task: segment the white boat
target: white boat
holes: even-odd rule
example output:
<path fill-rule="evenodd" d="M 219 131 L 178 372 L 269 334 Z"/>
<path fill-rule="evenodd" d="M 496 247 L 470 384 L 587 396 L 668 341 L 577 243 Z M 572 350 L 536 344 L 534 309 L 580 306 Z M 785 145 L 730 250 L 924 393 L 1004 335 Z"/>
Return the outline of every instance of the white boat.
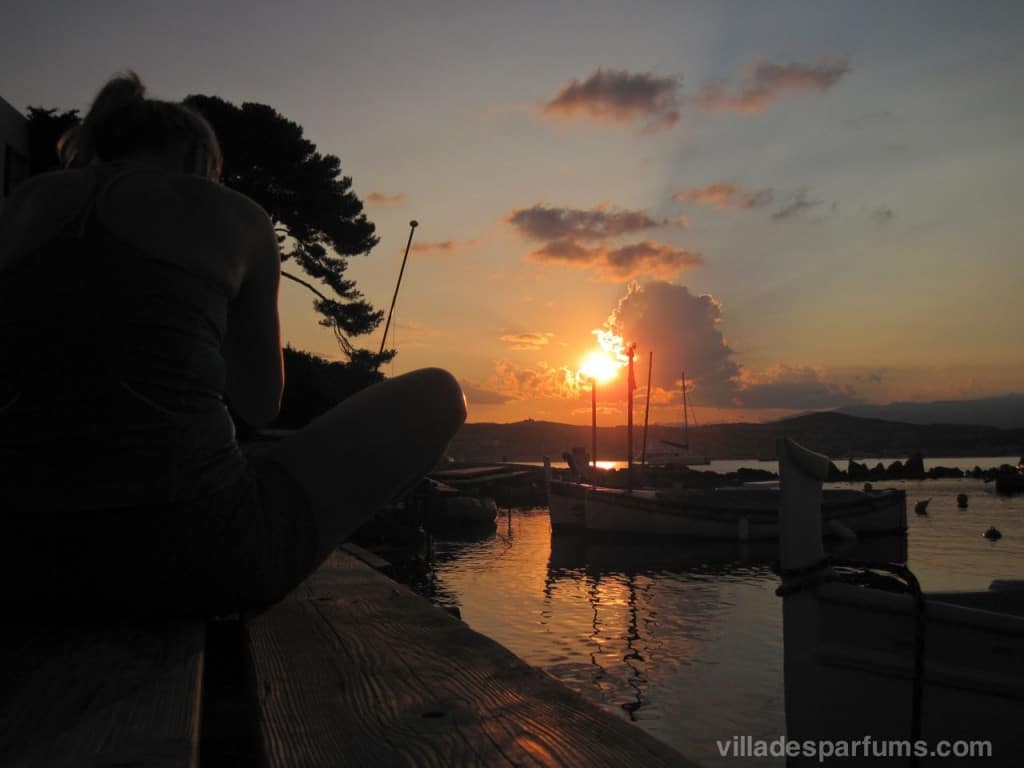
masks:
<path fill-rule="evenodd" d="M 589 487 L 585 495 L 585 528 L 594 531 L 686 536 L 701 538 L 750 540 L 775 539 L 779 536 L 778 515 L 781 491 L 770 488 L 748 487 L 660 491 L 647 489 L 630 491 L 619 489 Z M 861 491 L 838 489 L 825 492 L 821 513 L 826 535 L 849 539 L 861 534 L 904 532 L 907 528 L 905 492 L 901 490 Z"/>
<path fill-rule="evenodd" d="M 586 495 L 592 486 L 582 483 L 549 479 L 547 483 L 548 503 L 552 529 L 556 530 L 567 529 L 582 529 L 585 525 L 585 509 Z"/>
<path fill-rule="evenodd" d="M 911 574 L 901 573 L 910 591 L 893 591 L 894 579 L 880 589 L 878 568 L 871 580 L 855 568 L 842 569 L 823 558 L 821 498 L 828 460 L 786 440 L 780 440 L 778 452 L 782 482 L 782 505 L 780 513 L 780 557 L 783 579 L 785 701 L 788 740 L 864 746 L 867 735 L 874 751 L 844 765 L 957 765 L 1018 766 L 1024 747 L 1024 582 L 997 583 L 987 592 L 922 594 Z M 905 752 L 900 759 L 875 759 L 882 740 L 904 741 L 925 753 L 917 764 Z M 975 752 L 942 759 L 929 759 L 929 751 L 953 744 Z M 820 765 L 818 758 L 804 755 L 791 759 L 788 766 Z"/>

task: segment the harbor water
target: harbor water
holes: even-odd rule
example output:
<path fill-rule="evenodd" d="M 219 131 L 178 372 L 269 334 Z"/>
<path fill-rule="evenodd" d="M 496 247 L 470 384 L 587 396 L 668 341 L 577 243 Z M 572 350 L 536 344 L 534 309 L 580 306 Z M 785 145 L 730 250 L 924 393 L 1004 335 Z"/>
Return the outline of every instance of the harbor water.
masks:
<path fill-rule="evenodd" d="M 774 594 L 780 580 L 771 567 L 778 554 L 774 542 L 707 542 L 552 534 L 546 507 L 499 512 L 497 531 L 470 539 L 435 539 L 430 569 L 420 589 L 439 604 L 458 607 L 465 622 L 608 711 L 635 724 L 704 766 L 783 765 L 784 760 L 723 759 L 715 742 L 737 736 L 771 740 L 785 734 L 781 599 Z M 994 579 L 1024 579 L 1024 496 L 1000 496 L 980 479 L 877 482 L 875 488 L 894 487 L 907 490 L 909 535 L 868 538 L 831 551 L 841 557 L 907 561 L 925 591 L 986 589 Z M 913 514 L 916 501 L 931 498 L 927 517 Z M 994 543 L 981 536 L 992 525 L 1004 536 Z M 970 498 L 966 509 L 957 508 L 956 497 L 963 492 Z M 967 460 L 936 460 L 946 466 L 959 466 Z"/>

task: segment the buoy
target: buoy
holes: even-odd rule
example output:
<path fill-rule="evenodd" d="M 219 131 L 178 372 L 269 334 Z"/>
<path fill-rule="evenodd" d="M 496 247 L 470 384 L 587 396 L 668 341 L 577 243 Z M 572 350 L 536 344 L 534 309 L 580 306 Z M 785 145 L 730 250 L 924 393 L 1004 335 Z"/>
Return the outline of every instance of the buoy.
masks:
<path fill-rule="evenodd" d="M 927 515 L 927 507 L 931 499 L 930 498 L 924 500 L 918 501 L 915 506 L 915 513 L 918 515 Z"/>
<path fill-rule="evenodd" d="M 983 537 L 991 541 L 995 541 L 1002 538 L 1001 532 L 993 526 L 984 532 Z"/>
<path fill-rule="evenodd" d="M 957 495 L 957 504 L 959 508 L 968 508 L 968 496 L 963 493 Z"/>

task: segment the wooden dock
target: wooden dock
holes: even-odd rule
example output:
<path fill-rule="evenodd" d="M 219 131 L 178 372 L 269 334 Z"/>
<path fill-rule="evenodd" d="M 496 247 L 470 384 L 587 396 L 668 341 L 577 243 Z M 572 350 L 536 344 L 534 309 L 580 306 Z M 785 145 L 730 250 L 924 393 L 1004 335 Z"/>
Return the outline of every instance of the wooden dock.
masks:
<path fill-rule="evenodd" d="M 449 614 L 345 552 L 338 552 L 288 598 L 264 613 L 246 618 L 219 648 L 203 647 L 205 629 L 200 623 L 160 627 L 79 630 L 44 647 L 31 644 L 34 630 L 22 629 L 19 642 L 9 635 L 0 648 L 0 669 L 8 672 L 0 693 L 0 765 L 180 766 L 261 764 L 269 766 L 516 766 L 692 766 L 681 755 L 636 727 L 600 709 Z"/>

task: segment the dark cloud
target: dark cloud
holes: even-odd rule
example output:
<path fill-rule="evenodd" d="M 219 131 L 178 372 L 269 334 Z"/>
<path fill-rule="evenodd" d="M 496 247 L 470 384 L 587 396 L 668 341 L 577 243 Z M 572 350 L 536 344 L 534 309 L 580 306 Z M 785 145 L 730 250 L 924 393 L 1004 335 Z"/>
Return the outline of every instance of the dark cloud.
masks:
<path fill-rule="evenodd" d="M 654 352 L 653 386 L 669 390 L 678 389 L 682 370 L 686 370 L 688 381 L 692 381 L 705 403 L 712 394 L 731 389 L 730 381 L 739 375 L 739 366 L 732 360 L 733 352 L 718 327 L 721 317 L 721 305 L 709 294 L 695 296 L 684 286 L 656 281 L 640 285 L 632 284 L 607 320 L 606 329 L 628 342 L 635 342 L 642 356 Z"/>
<path fill-rule="evenodd" d="M 747 190 L 740 186 L 732 183 L 721 182 L 701 187 L 684 188 L 677 191 L 673 194 L 673 200 L 685 202 L 692 202 L 711 205 L 718 208 L 727 209 L 752 209 L 761 207 L 771 204 L 774 198 L 774 190 L 770 188 L 758 190 Z"/>
<path fill-rule="evenodd" d="M 789 203 L 778 210 L 771 215 L 771 219 L 775 221 L 780 221 L 795 217 L 804 211 L 822 204 L 822 200 L 812 200 L 808 198 L 806 190 L 799 190 L 793 197 Z"/>
<path fill-rule="evenodd" d="M 444 241 L 434 241 L 436 242 L 427 241 L 415 243 L 410 247 L 410 251 L 416 253 L 452 253 L 459 247 L 458 243 L 454 240 L 449 239 Z"/>
<path fill-rule="evenodd" d="M 623 70 L 603 69 L 599 68 L 584 81 L 574 79 L 564 86 L 555 97 L 540 106 L 540 114 L 545 117 L 567 119 L 588 119 L 605 122 L 627 123 L 638 122 L 646 133 L 671 128 L 680 121 L 679 79 L 674 77 L 659 77 L 649 73 L 633 73 Z"/>
<path fill-rule="evenodd" d="M 398 193 L 393 195 L 389 195 L 379 192 L 371 192 L 366 199 L 369 204 L 381 206 L 390 205 L 398 205 L 404 203 L 406 199 L 405 193 Z"/>
<path fill-rule="evenodd" d="M 870 213 L 872 220 L 881 225 L 887 224 L 889 222 L 895 217 L 895 213 L 888 205 L 882 204 L 872 209 Z"/>
<path fill-rule="evenodd" d="M 693 105 L 706 110 L 725 110 L 743 113 L 751 113 L 761 111 L 786 92 L 809 91 L 823 92 L 837 83 L 849 70 L 849 64 L 844 60 L 824 59 L 813 65 L 791 64 L 780 64 L 769 62 L 760 62 L 749 72 L 745 80 L 739 87 L 731 89 L 723 82 L 709 83 L 697 98 L 692 101 Z"/>
<path fill-rule="evenodd" d="M 704 264 L 702 254 L 651 241 L 643 241 L 607 251 L 603 256 L 604 262 L 601 268 L 604 279 L 625 281 L 639 275 L 648 275 L 654 277 L 671 277 L 686 269 L 692 268 Z"/>
<path fill-rule="evenodd" d="M 588 241 L 611 238 L 630 233 L 667 226 L 685 226 L 684 220 L 656 220 L 644 212 L 598 206 L 592 209 L 579 209 L 549 206 L 539 203 L 529 208 L 516 209 L 505 218 L 523 236 L 529 239 L 551 241 L 566 238 Z"/>
<path fill-rule="evenodd" d="M 739 407 L 753 408 L 806 409 L 811 410 L 832 408 L 859 402 L 852 387 L 830 383 L 823 372 L 809 367 L 792 367 L 784 365 L 778 365 L 765 371 L 755 374 L 743 368 L 732 398 L 733 404 Z"/>
<path fill-rule="evenodd" d="M 737 363 L 733 350 L 719 328 L 722 317 L 722 305 L 711 295 L 692 295 L 686 287 L 663 282 L 650 282 L 643 285 L 632 284 L 607 320 L 605 330 L 627 342 L 635 342 L 642 357 L 654 352 L 653 391 L 679 392 L 682 373 L 685 369 L 689 391 L 698 405 L 722 407 L 811 409 L 835 407 L 857 401 L 852 389 L 830 383 L 824 373 L 815 369 L 780 366 L 756 373 Z"/>
<path fill-rule="evenodd" d="M 518 351 L 536 351 L 547 345 L 554 334 L 549 332 L 541 332 L 537 333 L 521 333 L 505 334 L 500 337 L 501 341 L 511 344 L 511 349 Z"/>
<path fill-rule="evenodd" d="M 515 398 L 490 389 L 486 389 L 475 385 L 467 381 L 463 380 L 460 384 L 469 406 L 478 405 L 502 405 L 517 398 Z"/>
<path fill-rule="evenodd" d="M 560 239 L 548 243 L 528 255 L 535 261 L 560 263 L 583 268 L 595 268 L 602 280 L 624 282 L 643 276 L 666 279 L 676 276 L 682 271 L 703 264 L 702 254 L 651 241 L 644 241 L 615 248 L 601 244 L 590 248 L 572 239 Z"/>

